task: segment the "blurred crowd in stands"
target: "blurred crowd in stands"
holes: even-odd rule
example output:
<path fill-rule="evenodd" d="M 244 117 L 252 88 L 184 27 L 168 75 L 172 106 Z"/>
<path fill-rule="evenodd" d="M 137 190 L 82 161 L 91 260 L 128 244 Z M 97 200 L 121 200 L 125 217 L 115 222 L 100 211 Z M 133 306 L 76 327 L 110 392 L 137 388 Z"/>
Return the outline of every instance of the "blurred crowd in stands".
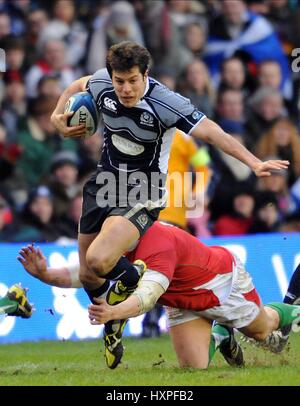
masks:
<path fill-rule="evenodd" d="M 107 49 L 113 44 L 125 40 L 133 40 L 147 47 L 154 59 L 150 75 L 192 101 L 194 105 L 263 160 L 273 158 L 288 159 L 291 163 L 288 171 L 279 171 L 268 178 L 257 179 L 244 164 L 207 145 L 196 145 L 202 153 L 200 166 L 210 172 L 205 191 L 205 210 L 200 219 L 183 225 L 199 237 L 211 235 L 233 235 L 278 231 L 291 232 L 300 230 L 300 78 L 294 49 L 300 44 L 300 7 L 297 0 L 206 0 L 133 0 L 129 1 L 95 0 L 0 0 L 0 46 L 6 53 L 6 71 L 0 74 L 0 241 L 57 241 L 63 238 L 75 240 L 81 208 L 82 184 L 95 168 L 101 153 L 101 127 L 97 134 L 86 140 L 63 140 L 50 122 L 50 116 L 63 89 L 76 79 L 104 67 Z M 180 159 L 178 154 L 172 168 L 175 172 Z M 193 155 L 197 166 L 199 156 L 197 150 Z M 172 214 L 171 222 L 176 224 L 176 214 Z M 187 163 L 193 165 L 193 156 Z"/>

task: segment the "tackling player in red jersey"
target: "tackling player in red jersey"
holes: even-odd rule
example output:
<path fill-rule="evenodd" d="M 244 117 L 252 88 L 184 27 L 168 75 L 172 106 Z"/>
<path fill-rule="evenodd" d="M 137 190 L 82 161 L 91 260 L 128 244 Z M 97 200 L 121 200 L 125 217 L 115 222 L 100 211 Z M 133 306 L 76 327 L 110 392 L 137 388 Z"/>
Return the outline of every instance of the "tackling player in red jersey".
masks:
<path fill-rule="evenodd" d="M 220 342 L 211 342 L 211 326 L 213 320 L 230 328 L 237 328 L 246 335 L 260 341 L 265 340 L 272 331 L 299 321 L 300 307 L 279 303 L 271 303 L 264 307 L 249 275 L 238 258 L 224 247 L 208 247 L 189 234 L 175 227 L 156 222 L 140 240 L 138 246 L 126 256 L 131 260 L 138 258 L 146 262 L 147 269 L 138 287 L 132 295 L 122 302 L 111 306 L 103 299 L 95 299 L 98 304 L 89 306 L 89 316 L 92 324 L 101 324 L 111 320 L 122 320 L 142 314 L 151 309 L 157 301 L 167 306 L 170 326 L 170 333 L 180 366 L 186 366 L 198 368 L 206 368 L 213 353 Z M 39 261 L 46 260 L 32 248 L 22 249 L 20 261 L 28 272 L 44 280 L 35 269 L 38 255 L 40 255 Z M 73 284 L 77 280 L 72 272 Z M 109 292 L 115 294 L 115 290 L 113 286 Z M 47 272 L 45 261 L 42 269 Z M 119 335 L 116 343 L 120 344 Z"/>

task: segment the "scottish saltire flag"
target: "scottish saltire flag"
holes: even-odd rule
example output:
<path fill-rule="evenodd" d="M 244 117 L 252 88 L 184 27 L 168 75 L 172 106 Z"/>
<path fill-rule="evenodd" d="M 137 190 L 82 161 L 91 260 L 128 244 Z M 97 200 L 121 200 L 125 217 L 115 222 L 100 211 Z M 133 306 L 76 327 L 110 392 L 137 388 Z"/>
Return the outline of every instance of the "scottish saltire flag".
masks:
<path fill-rule="evenodd" d="M 257 64 L 262 61 L 271 59 L 275 60 L 280 64 L 282 72 L 282 88 L 285 86 L 290 77 L 291 72 L 289 66 L 287 58 L 282 49 L 282 47 L 276 34 L 271 24 L 262 16 L 247 11 L 247 22 L 246 27 L 240 36 L 235 39 L 224 39 L 213 36 L 209 36 L 208 41 L 204 55 L 204 59 L 208 66 L 213 77 L 216 78 L 219 73 L 220 64 L 222 60 L 233 55 L 235 51 L 240 50 L 248 53 Z"/>

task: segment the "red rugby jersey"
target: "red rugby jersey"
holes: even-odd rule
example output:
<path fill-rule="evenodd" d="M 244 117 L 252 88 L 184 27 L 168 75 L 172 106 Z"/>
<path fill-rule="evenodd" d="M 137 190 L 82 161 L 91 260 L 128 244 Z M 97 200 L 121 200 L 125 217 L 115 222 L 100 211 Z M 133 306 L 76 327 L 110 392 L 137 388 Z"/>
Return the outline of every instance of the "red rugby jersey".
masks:
<path fill-rule="evenodd" d="M 232 274 L 234 263 L 234 259 L 231 253 L 223 247 L 215 246 L 207 246 L 194 237 L 179 228 L 156 222 L 154 224 L 140 240 L 139 244 L 135 250 L 127 255 L 129 260 L 142 259 L 146 263 L 148 268 L 164 274 L 169 279 L 170 284 L 167 290 L 159 299 L 159 303 L 169 306 L 186 309 L 203 310 L 219 305 L 221 301 L 225 300 L 229 295 L 232 283 Z"/>

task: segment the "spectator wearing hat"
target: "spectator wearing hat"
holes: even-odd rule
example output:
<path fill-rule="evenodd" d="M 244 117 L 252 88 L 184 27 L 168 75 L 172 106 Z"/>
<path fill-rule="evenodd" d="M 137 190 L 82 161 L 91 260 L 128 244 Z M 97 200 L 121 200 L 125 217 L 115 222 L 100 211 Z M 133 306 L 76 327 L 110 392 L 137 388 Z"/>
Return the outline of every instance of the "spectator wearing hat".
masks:
<path fill-rule="evenodd" d="M 53 200 L 52 195 L 48 187 L 41 185 L 30 192 L 27 202 L 22 211 L 20 216 L 19 229 L 13 237 L 13 242 L 47 242 L 56 241 L 60 236 L 60 232 L 59 225 L 55 217 L 54 212 Z"/>
<path fill-rule="evenodd" d="M 53 198 L 55 212 L 60 219 L 67 217 L 70 208 L 71 202 L 81 189 L 81 186 L 78 182 L 78 176 L 80 163 L 77 154 L 71 151 L 61 151 L 53 155 L 50 165 L 50 175 L 47 183 L 51 191 Z"/>
<path fill-rule="evenodd" d="M 254 194 L 245 188 L 241 188 L 239 191 L 238 189 L 232 199 L 232 205 L 231 209 L 228 214 L 224 214 L 218 218 L 214 225 L 213 230 L 214 235 L 243 235 L 248 233 L 253 222 L 253 215 L 255 203 Z"/>
<path fill-rule="evenodd" d="M 265 233 L 274 232 L 278 231 L 278 229 L 280 222 L 280 214 L 278 208 L 278 204 L 276 196 L 273 192 L 267 191 L 256 192 L 255 203 L 254 216 L 253 223 L 249 229 L 249 233 Z"/>

